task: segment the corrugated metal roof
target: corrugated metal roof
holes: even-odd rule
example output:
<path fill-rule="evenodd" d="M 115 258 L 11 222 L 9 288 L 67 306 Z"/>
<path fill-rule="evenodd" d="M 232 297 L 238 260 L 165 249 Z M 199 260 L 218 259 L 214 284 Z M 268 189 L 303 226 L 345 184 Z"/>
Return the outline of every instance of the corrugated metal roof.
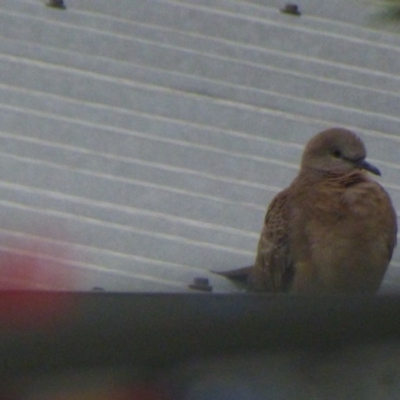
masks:
<path fill-rule="evenodd" d="M 0 10 L 0 188 L 1 247 L 6 251 L 30 243 L 40 243 L 40 257 L 64 271 L 74 266 L 80 279 L 73 287 L 84 290 L 99 285 L 107 290 L 184 291 L 195 276 L 209 277 L 215 291 L 236 291 L 234 284 L 207 272 L 251 265 L 267 203 L 295 176 L 304 143 L 320 129 L 341 125 L 361 133 L 369 151 L 369 157 L 383 172 L 382 182 L 400 210 L 399 115 L 400 93 L 400 36 L 375 29 L 370 23 L 371 7 L 346 1 L 310 0 L 300 3 L 301 17 L 279 13 L 280 1 L 193 0 L 169 1 L 152 0 L 111 2 L 104 0 L 66 1 L 67 11 L 53 9 L 36 0 L 3 0 Z M 397 250 L 385 281 L 386 289 L 400 285 L 399 254 Z M 40 273 L 36 283 L 46 286 Z M 58 255 L 67 253 L 68 261 Z"/>

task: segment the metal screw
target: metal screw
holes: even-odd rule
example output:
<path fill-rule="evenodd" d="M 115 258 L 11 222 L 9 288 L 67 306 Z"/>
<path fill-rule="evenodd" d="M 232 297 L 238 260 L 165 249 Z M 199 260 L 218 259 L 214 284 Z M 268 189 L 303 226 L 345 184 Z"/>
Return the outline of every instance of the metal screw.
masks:
<path fill-rule="evenodd" d="M 300 16 L 301 14 L 301 13 L 297 4 L 289 3 L 287 3 L 280 11 L 283 13 Z"/>
<path fill-rule="evenodd" d="M 209 279 L 208 278 L 196 277 L 195 279 L 194 277 L 193 283 L 189 285 L 189 288 L 196 290 L 211 292 L 213 288 L 212 287 L 209 283 Z"/>
<path fill-rule="evenodd" d="M 62 9 L 66 9 L 66 7 L 63 0 L 49 0 L 46 2 L 46 6 L 56 8 Z"/>
<path fill-rule="evenodd" d="M 97 286 L 93 287 L 92 287 L 91 291 L 98 292 L 104 292 L 105 290 L 105 289 L 101 287 L 95 287 Z"/>

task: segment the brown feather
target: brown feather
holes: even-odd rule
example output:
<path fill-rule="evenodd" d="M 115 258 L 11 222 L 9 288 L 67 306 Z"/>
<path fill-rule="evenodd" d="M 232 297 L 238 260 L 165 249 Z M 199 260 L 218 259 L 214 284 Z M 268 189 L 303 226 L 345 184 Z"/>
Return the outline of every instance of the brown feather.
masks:
<path fill-rule="evenodd" d="M 289 187 L 278 194 L 268 207 L 258 245 L 255 263 L 249 274 L 248 287 L 250 291 L 305 293 L 375 293 L 378 289 L 388 266 L 396 243 L 397 229 L 397 220 L 394 208 L 386 191 L 365 172 L 360 169 L 364 167 L 375 173 L 380 173 L 376 168 L 365 162 L 366 151 L 363 143 L 353 132 L 343 129 L 335 128 L 320 133 L 310 140 L 304 152 L 299 174 Z"/>

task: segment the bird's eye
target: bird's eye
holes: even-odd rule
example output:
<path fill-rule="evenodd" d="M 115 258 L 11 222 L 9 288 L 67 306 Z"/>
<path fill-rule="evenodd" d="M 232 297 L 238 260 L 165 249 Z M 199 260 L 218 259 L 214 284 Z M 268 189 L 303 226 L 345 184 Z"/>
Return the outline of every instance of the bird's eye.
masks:
<path fill-rule="evenodd" d="M 332 152 L 333 157 L 337 158 L 341 158 L 342 156 L 342 154 L 340 150 L 336 149 L 335 148 Z"/>

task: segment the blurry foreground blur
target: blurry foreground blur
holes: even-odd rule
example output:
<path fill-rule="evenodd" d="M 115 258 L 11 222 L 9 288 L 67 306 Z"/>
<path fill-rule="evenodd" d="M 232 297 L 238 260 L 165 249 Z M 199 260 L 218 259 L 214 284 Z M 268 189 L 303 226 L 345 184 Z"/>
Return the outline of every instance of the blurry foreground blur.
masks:
<path fill-rule="evenodd" d="M 0 295 L 0 398 L 7 400 L 124 400 L 293 399 L 396 399 L 400 389 L 400 299 L 396 297 L 302 297 L 255 295 L 178 294 L 78 293 L 26 291 L 3 291 Z"/>
<path fill-rule="evenodd" d="M 82 369 L 60 373 L 50 373 L 17 379 L 0 393 L 2 399 L 35 400 L 168 400 L 176 399 L 197 400 L 224 399 L 228 400 L 295 399 L 390 399 L 396 399 L 400 389 L 400 367 L 398 362 L 400 355 L 400 343 L 386 343 L 388 344 L 353 346 L 338 351 L 326 352 L 265 352 L 243 356 L 212 358 L 184 363 L 173 368 L 149 371 L 147 377 L 143 373 L 147 367 L 140 368 Z"/>

